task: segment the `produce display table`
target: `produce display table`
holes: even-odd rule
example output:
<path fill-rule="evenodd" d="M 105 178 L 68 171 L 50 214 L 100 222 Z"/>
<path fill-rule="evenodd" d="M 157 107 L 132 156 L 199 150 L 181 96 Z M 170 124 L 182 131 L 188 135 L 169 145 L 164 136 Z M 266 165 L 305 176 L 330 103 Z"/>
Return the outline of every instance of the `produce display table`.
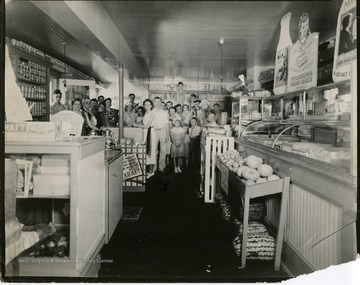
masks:
<path fill-rule="evenodd" d="M 279 180 L 271 181 L 265 183 L 250 185 L 246 186 L 234 172 L 228 170 L 228 195 L 236 200 L 240 199 L 244 209 L 243 222 L 242 249 L 241 250 L 241 268 L 245 268 L 246 264 L 248 229 L 249 209 L 250 199 L 281 193 L 282 194 L 279 223 L 277 235 L 274 266 L 275 270 L 280 270 L 280 266 L 282 247 L 284 236 L 289 191 L 290 177 L 283 177 Z M 225 165 L 217 158 L 216 166 L 220 175 L 224 172 Z M 223 182 L 223 177 L 219 177 L 222 181 L 219 183 L 226 185 L 226 181 Z"/>

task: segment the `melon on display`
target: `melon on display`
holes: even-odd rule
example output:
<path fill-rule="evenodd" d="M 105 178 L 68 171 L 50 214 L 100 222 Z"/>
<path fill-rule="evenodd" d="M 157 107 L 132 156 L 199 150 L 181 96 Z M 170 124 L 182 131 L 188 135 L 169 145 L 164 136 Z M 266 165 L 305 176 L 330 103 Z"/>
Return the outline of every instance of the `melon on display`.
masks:
<path fill-rule="evenodd" d="M 262 159 L 257 157 L 258 156 L 252 155 L 251 155 L 246 158 L 246 162 L 248 166 L 254 169 L 257 169 L 262 163 Z"/>
<path fill-rule="evenodd" d="M 246 168 L 248 169 L 244 169 L 241 174 L 246 180 L 250 180 L 255 181 L 260 177 L 260 173 L 255 169 L 251 168 Z"/>
<path fill-rule="evenodd" d="M 267 181 L 273 181 L 278 180 L 281 178 L 277 175 L 274 174 L 270 175 L 267 177 Z"/>
<path fill-rule="evenodd" d="M 250 168 L 247 166 L 240 166 L 237 170 L 236 172 L 237 176 L 242 177 L 242 173 L 244 170 Z"/>
<path fill-rule="evenodd" d="M 261 177 L 256 180 L 256 184 L 264 183 L 268 182 L 266 178 Z"/>
<path fill-rule="evenodd" d="M 272 174 L 273 173 L 273 169 L 270 165 L 264 164 L 263 164 L 259 166 L 257 170 L 259 171 L 261 177 L 266 177 Z"/>

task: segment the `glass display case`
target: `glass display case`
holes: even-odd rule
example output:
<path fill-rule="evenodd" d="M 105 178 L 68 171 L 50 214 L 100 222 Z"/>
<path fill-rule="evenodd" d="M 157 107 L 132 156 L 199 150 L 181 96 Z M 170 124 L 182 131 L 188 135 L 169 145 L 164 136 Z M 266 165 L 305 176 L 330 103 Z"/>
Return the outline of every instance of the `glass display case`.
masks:
<path fill-rule="evenodd" d="M 245 140 L 257 143 L 269 147 L 282 150 L 293 154 L 332 164 L 332 165 L 350 169 L 351 159 L 351 148 L 350 144 L 351 136 L 351 131 L 350 124 L 343 122 L 309 122 L 305 121 L 299 122 L 266 122 L 256 122 L 248 126 L 243 132 L 241 138 Z"/>
<path fill-rule="evenodd" d="M 268 121 L 276 121 L 283 120 L 296 121 L 300 120 L 313 121 L 350 121 L 351 107 L 351 99 L 350 82 L 346 80 L 345 82 L 335 83 L 303 90 L 293 92 L 281 95 L 270 96 L 263 99 L 262 110 L 262 119 Z"/>
<path fill-rule="evenodd" d="M 240 136 L 244 129 L 249 125 L 254 122 L 261 121 L 263 116 L 263 97 L 249 96 L 244 95 L 242 96 L 237 96 L 233 98 L 232 107 L 232 112 L 231 123 L 232 129 L 236 132 L 237 136 Z"/>

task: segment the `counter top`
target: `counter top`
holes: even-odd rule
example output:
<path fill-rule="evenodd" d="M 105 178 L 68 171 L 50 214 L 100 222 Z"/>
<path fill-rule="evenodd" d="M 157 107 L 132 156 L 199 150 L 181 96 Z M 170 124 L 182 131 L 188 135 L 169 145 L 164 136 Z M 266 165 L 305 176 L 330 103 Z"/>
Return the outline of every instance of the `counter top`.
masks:
<path fill-rule="evenodd" d="M 122 150 L 114 149 L 106 149 L 104 152 L 104 160 L 105 164 L 109 164 L 114 161 L 118 158 L 123 154 L 123 152 Z"/>
<path fill-rule="evenodd" d="M 7 144 L 8 145 L 16 145 L 16 146 L 20 145 L 33 146 L 33 145 L 40 146 L 82 146 L 94 143 L 98 143 L 103 142 L 105 148 L 105 138 L 102 136 L 83 136 L 79 137 L 72 136 L 68 137 L 61 138 L 55 141 L 5 141 L 5 148 Z"/>

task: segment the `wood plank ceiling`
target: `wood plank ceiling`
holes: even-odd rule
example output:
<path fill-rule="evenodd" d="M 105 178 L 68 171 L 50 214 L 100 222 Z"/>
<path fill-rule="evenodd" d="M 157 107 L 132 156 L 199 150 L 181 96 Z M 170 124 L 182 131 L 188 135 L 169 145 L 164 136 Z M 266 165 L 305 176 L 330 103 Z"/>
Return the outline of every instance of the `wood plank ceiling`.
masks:
<path fill-rule="evenodd" d="M 335 34 L 337 15 L 341 5 L 341 0 L 331 1 L 164 1 L 100 1 L 132 51 L 146 76 L 138 79 L 143 81 L 154 80 L 161 80 L 168 77 L 187 79 L 196 79 L 214 81 L 220 80 L 221 63 L 219 39 L 224 37 L 223 54 L 223 72 L 224 81 L 236 81 L 238 75 L 254 64 L 273 65 L 274 56 L 279 36 L 281 17 L 288 12 L 292 12 L 291 25 L 291 38 L 295 41 L 298 29 L 298 19 L 303 12 L 309 13 L 311 30 L 320 32 L 320 42 Z M 94 40 L 91 47 L 85 45 L 77 38 L 83 38 L 84 29 L 70 33 L 52 19 L 52 16 L 41 11 L 30 2 L 12 0 L 6 6 L 6 35 L 24 41 L 60 59 L 63 57 L 63 48 L 60 43 L 65 39 L 68 43 L 67 48 L 67 62 L 88 74 L 103 81 L 111 81 L 114 75 L 113 70 L 118 60 L 101 43 Z M 63 9 L 54 9 L 53 12 L 70 18 L 67 11 Z M 79 19 L 68 19 L 75 22 Z"/>

